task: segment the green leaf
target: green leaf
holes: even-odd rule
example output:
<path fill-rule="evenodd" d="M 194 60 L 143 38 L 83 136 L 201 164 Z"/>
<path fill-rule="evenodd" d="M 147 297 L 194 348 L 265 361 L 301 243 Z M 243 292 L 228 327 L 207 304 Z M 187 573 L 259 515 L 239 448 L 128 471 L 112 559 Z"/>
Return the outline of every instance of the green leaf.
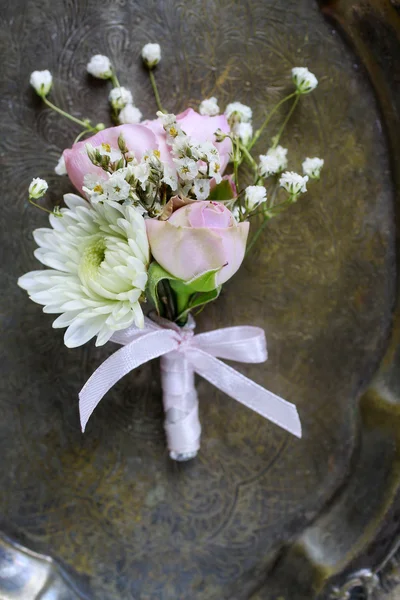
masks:
<path fill-rule="evenodd" d="M 230 181 L 227 179 L 223 180 L 212 189 L 209 196 L 209 200 L 220 201 L 229 200 L 233 199 L 234 195 Z"/>
<path fill-rule="evenodd" d="M 185 288 L 185 289 L 191 293 L 200 292 L 208 292 L 213 290 L 217 288 L 218 284 L 216 282 L 216 276 L 221 269 L 220 268 L 216 269 L 210 270 L 191 280 L 184 282 L 180 282 Z M 176 285 L 174 282 L 174 286 Z"/>
<path fill-rule="evenodd" d="M 154 303 L 156 307 L 158 314 L 162 314 L 162 304 L 159 297 L 158 292 L 158 284 L 164 279 L 175 280 L 175 277 L 173 276 L 164 269 L 154 260 L 150 265 L 148 272 L 147 292 L 150 296 Z"/>
<path fill-rule="evenodd" d="M 195 309 L 205 305 L 214 300 L 217 299 L 220 293 L 222 286 L 220 286 L 209 292 L 204 292 L 193 295 L 186 309 L 178 316 L 177 320 L 179 321 L 184 320 L 191 311 Z"/>
<path fill-rule="evenodd" d="M 216 284 L 216 276 L 220 268 L 208 271 L 197 277 L 189 281 L 185 282 L 176 278 L 168 272 L 155 261 L 150 264 L 148 272 L 147 293 L 152 299 L 159 314 L 163 314 L 163 305 L 158 293 L 158 287 L 160 282 L 165 279 L 170 280 L 170 285 L 174 293 L 178 312 L 181 315 L 187 315 L 190 310 L 208 302 L 218 297 L 221 287 Z"/>

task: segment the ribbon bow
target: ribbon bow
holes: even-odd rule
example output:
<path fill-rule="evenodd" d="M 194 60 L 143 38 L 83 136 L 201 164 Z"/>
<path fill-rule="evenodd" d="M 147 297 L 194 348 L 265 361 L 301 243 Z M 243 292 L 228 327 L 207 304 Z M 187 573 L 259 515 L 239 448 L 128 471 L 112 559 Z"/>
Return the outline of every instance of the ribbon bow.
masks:
<path fill-rule="evenodd" d="M 156 317 L 154 321 L 146 318 L 143 330 L 133 326 L 125 330 L 115 333 L 111 340 L 123 346 L 102 363 L 85 384 L 79 395 L 80 400 L 79 405 L 81 424 L 83 432 L 94 409 L 106 393 L 124 376 L 139 366 L 157 357 L 174 357 L 178 352 L 191 369 L 216 387 L 239 402 L 296 436 L 301 438 L 301 423 L 295 406 L 257 384 L 217 358 L 221 358 L 246 363 L 261 363 L 267 359 L 266 341 L 264 332 L 261 328 L 250 326 L 240 326 L 224 328 L 200 334 L 194 335 L 194 319 L 189 320 L 188 326 L 181 328 L 166 319 Z"/>

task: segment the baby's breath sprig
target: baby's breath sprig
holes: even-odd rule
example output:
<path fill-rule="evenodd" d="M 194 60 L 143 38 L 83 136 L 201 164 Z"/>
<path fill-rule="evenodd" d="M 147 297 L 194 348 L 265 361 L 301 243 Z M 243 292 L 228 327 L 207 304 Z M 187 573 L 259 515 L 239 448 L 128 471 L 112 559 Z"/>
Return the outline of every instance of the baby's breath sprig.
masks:
<path fill-rule="evenodd" d="M 88 119 L 81 120 L 68 113 L 50 101 L 47 97 L 52 87 L 53 79 L 50 71 L 46 70 L 42 71 L 35 71 L 31 73 L 30 80 L 31 85 L 42 100 L 47 106 L 59 114 L 84 128 L 78 138 L 79 138 L 88 133 L 96 133 L 104 129 L 105 127 L 104 123 L 99 123 L 93 127 L 90 120 Z"/>
<path fill-rule="evenodd" d="M 302 164 L 304 176 L 285 170 L 288 164 L 287 155 L 288 150 L 279 144 L 282 135 L 302 95 L 310 93 L 318 85 L 318 80 L 306 67 L 292 68 L 292 79 L 296 89 L 278 102 L 272 109 L 254 135 L 252 125 L 252 109 L 241 102 L 232 102 L 226 107 L 225 114 L 230 126 L 231 134 L 224 134 L 220 131 L 216 131 L 216 141 L 221 142 L 228 136 L 232 142 L 232 149 L 231 160 L 233 164 L 234 179 L 238 193 L 229 205 L 238 221 L 247 220 L 258 215 L 263 215 L 261 224 L 248 245 L 247 254 L 252 248 L 270 219 L 278 215 L 298 200 L 299 196 L 306 191 L 306 184 L 309 179 L 319 179 L 324 161 L 317 157 L 305 159 Z M 279 108 L 290 100 L 294 100 L 277 133 L 272 139 L 272 144 L 265 154 L 260 155 L 258 164 L 251 154 L 251 150 L 262 134 Z M 239 190 L 239 168 L 243 161 L 247 162 L 253 170 L 254 176 L 254 183 L 243 190 Z M 218 107 L 216 99 L 212 98 L 201 102 L 202 111 L 206 113 Z M 263 184 L 265 179 L 273 179 L 271 194 L 269 194 Z M 285 190 L 288 194 L 283 201 L 276 203 L 276 199 L 280 190 Z"/>
<path fill-rule="evenodd" d="M 48 184 L 46 180 L 39 178 L 34 178 L 29 186 L 28 193 L 28 199 L 30 203 L 37 208 L 49 214 L 52 214 L 58 217 L 63 217 L 59 206 L 55 206 L 53 210 L 50 210 L 40 205 L 34 201 L 43 197 L 46 193 L 48 189 Z"/>
<path fill-rule="evenodd" d="M 110 91 L 109 96 L 109 100 L 111 107 L 111 112 L 112 120 L 117 124 L 136 124 L 140 122 L 142 118 L 142 112 L 134 105 L 131 91 L 120 85 L 116 70 L 108 56 L 98 54 L 92 57 L 86 67 L 89 74 L 96 78 L 111 81 L 113 87 Z"/>
<path fill-rule="evenodd" d="M 160 97 L 154 74 L 153 70 L 157 66 L 161 59 L 161 49 L 159 44 L 155 43 L 148 43 L 143 46 L 141 53 L 142 58 L 145 66 L 148 71 L 149 76 L 158 109 L 163 113 L 168 113 L 163 107 Z"/>

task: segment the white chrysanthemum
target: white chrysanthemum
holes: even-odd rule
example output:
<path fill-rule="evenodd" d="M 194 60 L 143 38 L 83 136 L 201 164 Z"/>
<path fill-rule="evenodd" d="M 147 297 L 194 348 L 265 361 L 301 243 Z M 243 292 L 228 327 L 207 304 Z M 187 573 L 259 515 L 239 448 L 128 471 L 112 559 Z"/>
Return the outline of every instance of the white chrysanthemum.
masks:
<path fill-rule="evenodd" d="M 313 179 L 319 179 L 321 170 L 324 164 L 324 160 L 317 157 L 311 158 L 307 158 L 302 162 L 303 173 Z"/>
<path fill-rule="evenodd" d="M 107 79 L 111 78 L 112 74 L 112 69 L 110 60 L 106 55 L 97 54 L 92 57 L 87 65 L 87 72 L 94 77 L 102 79 Z"/>
<path fill-rule="evenodd" d="M 58 162 L 54 170 L 57 175 L 62 176 L 67 174 L 67 172 L 65 160 L 63 154 L 60 157 Z"/>
<path fill-rule="evenodd" d="M 229 119 L 233 115 L 237 116 L 240 122 L 250 122 L 252 118 L 252 110 L 250 107 L 243 104 L 239 102 L 234 102 L 227 105 L 225 112 L 225 116 Z"/>
<path fill-rule="evenodd" d="M 249 122 L 240 122 L 242 123 L 237 123 L 234 127 L 234 133 L 237 134 L 244 145 L 247 145 L 250 141 L 252 137 L 253 133 L 253 128 L 251 123 Z"/>
<path fill-rule="evenodd" d="M 251 211 L 255 209 L 258 205 L 266 201 L 267 195 L 266 188 L 262 186 L 248 186 L 245 191 L 245 196 L 246 208 Z"/>
<path fill-rule="evenodd" d="M 318 83 L 316 76 L 312 73 L 305 67 L 296 67 L 292 69 L 292 78 L 295 85 L 299 93 L 304 94 L 308 93 L 312 91 L 317 87 Z"/>
<path fill-rule="evenodd" d="M 287 166 L 287 154 L 288 150 L 279 145 L 275 148 L 271 148 L 268 150 L 266 155 L 260 155 L 259 158 L 260 161 L 259 166 L 260 174 L 264 177 L 268 177 L 272 175 L 276 174 L 284 170 Z"/>
<path fill-rule="evenodd" d="M 282 187 L 293 196 L 296 196 L 301 193 L 305 193 L 307 191 L 306 184 L 309 178 L 307 175 L 303 177 L 297 173 L 293 172 L 284 172 L 280 178 L 279 181 L 280 186 Z"/>
<path fill-rule="evenodd" d="M 161 46 L 157 43 L 147 43 L 142 49 L 141 53 L 143 60 L 148 68 L 152 68 L 156 66 L 160 62 L 161 58 Z"/>
<path fill-rule="evenodd" d="M 116 110 L 122 110 L 125 106 L 129 104 L 133 104 L 133 99 L 132 94 L 129 90 L 124 87 L 116 87 L 110 90 L 109 96 L 109 100 L 112 106 Z"/>
<path fill-rule="evenodd" d="M 205 99 L 200 103 L 199 108 L 199 113 L 202 115 L 215 116 L 219 114 L 220 110 L 220 109 L 217 102 L 217 98 L 215 97 L 211 97 L 207 99 Z"/>
<path fill-rule="evenodd" d="M 30 198 L 37 199 L 41 198 L 47 191 L 48 187 L 48 184 L 46 180 L 39 178 L 34 178 L 31 183 L 28 190 Z"/>
<path fill-rule="evenodd" d="M 61 209 L 62 218 L 50 215 L 51 228 L 42 228 L 34 231 L 34 238 L 39 247 L 35 252 L 35 257 L 50 269 L 30 272 L 21 277 L 18 282 L 23 289 L 27 290 L 32 300 L 44 306 L 44 313 L 61 314 L 53 323 L 54 328 L 68 327 L 64 339 L 67 348 L 78 347 L 97 335 L 96 345 L 101 346 L 109 340 L 114 331 L 129 327 L 133 322 L 143 328 L 144 318 L 139 302 L 147 282 L 147 270 L 149 259 L 149 248 L 144 219 L 133 207 L 112 202 L 91 207 L 88 202 L 73 194 L 67 194 L 64 199 L 68 209 Z"/>
<path fill-rule="evenodd" d="M 51 88 L 52 84 L 52 76 L 49 70 L 45 70 L 41 71 L 35 71 L 31 73 L 30 78 L 30 85 L 34 88 L 38 95 L 42 96 L 46 96 L 49 92 Z"/>
<path fill-rule="evenodd" d="M 127 104 L 121 111 L 118 116 L 119 122 L 122 124 L 139 124 L 142 118 L 142 113 L 138 108 L 131 104 Z"/>

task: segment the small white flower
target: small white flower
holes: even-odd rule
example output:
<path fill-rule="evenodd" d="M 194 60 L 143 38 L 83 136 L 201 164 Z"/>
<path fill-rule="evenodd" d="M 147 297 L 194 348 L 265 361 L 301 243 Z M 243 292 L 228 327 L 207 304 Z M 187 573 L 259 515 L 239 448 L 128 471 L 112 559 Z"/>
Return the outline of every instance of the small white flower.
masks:
<path fill-rule="evenodd" d="M 275 148 L 271 148 L 268 150 L 266 155 L 260 155 L 259 158 L 260 161 L 259 166 L 260 174 L 264 177 L 268 177 L 272 175 L 276 174 L 284 170 L 287 166 L 287 154 L 288 150 L 279 145 Z"/>
<path fill-rule="evenodd" d="M 108 180 L 104 182 L 103 186 L 103 190 L 107 197 L 107 201 L 114 201 L 119 202 L 127 199 L 129 195 L 130 189 L 130 185 L 125 179 L 125 174 L 117 171 L 118 172 L 113 173 Z"/>
<path fill-rule="evenodd" d="M 233 116 L 237 117 L 240 122 L 250 122 L 252 118 L 252 110 L 250 107 L 243 104 L 239 102 L 234 102 L 227 105 L 225 111 L 225 115 L 228 119 Z"/>
<path fill-rule="evenodd" d="M 94 189 L 96 185 L 100 183 L 99 179 L 97 175 L 92 173 L 89 173 L 84 176 L 84 184 L 88 189 L 92 190 Z M 102 185 L 103 181 L 101 181 Z"/>
<path fill-rule="evenodd" d="M 164 165 L 164 177 L 163 175 L 162 181 L 172 189 L 172 191 L 176 191 L 178 187 L 178 180 L 176 172 L 177 171 L 170 166 L 171 165 L 165 164 Z"/>
<path fill-rule="evenodd" d="M 233 130 L 235 134 L 237 134 L 244 145 L 247 145 L 250 141 L 252 137 L 253 133 L 253 128 L 251 123 L 249 122 L 242 122 L 235 125 Z"/>
<path fill-rule="evenodd" d="M 202 178 L 203 179 L 195 179 L 193 186 L 193 190 L 195 197 L 196 195 L 197 200 L 205 200 L 209 197 L 210 191 L 210 181 L 211 180 Z"/>
<path fill-rule="evenodd" d="M 95 148 L 89 143 L 85 144 L 85 147 L 88 153 L 93 153 L 95 150 L 99 152 L 101 156 L 110 156 L 110 162 L 114 162 L 119 160 L 122 158 L 122 154 L 119 149 L 113 148 L 109 144 L 104 142 L 99 146 Z"/>
<path fill-rule="evenodd" d="M 318 81 L 315 75 L 309 71 L 307 67 L 296 67 L 292 69 L 292 79 L 297 89 L 300 94 L 305 94 L 310 92 L 316 88 L 318 84 Z"/>
<path fill-rule="evenodd" d="M 45 70 L 41 71 L 35 71 L 31 73 L 30 78 L 30 84 L 35 90 L 39 96 L 47 96 L 51 88 L 52 84 L 52 76 L 49 70 Z"/>
<path fill-rule="evenodd" d="M 164 113 L 161 111 L 157 111 L 156 116 L 161 120 L 163 127 L 165 127 L 174 124 L 176 121 L 176 115 L 175 115 L 171 113 Z"/>
<path fill-rule="evenodd" d="M 199 159 L 206 162 L 213 161 L 220 162 L 220 155 L 218 150 L 214 144 L 209 141 L 208 141 L 197 144 L 197 154 Z"/>
<path fill-rule="evenodd" d="M 73 194 L 67 194 L 64 198 L 67 208 L 61 208 L 62 219 L 50 215 L 50 228 L 41 228 L 34 231 L 34 238 L 39 247 L 34 256 L 48 268 L 27 273 L 18 280 L 19 286 L 28 291 L 32 300 L 44 306 L 45 313 L 61 314 L 53 323 L 54 328 L 68 327 L 63 340 L 68 348 L 78 347 L 97 335 L 96 345 L 103 345 L 109 340 L 114 331 L 124 329 L 135 323 L 139 328 L 144 326 L 143 312 L 139 303 L 146 287 L 149 258 L 149 247 L 144 219 L 134 207 L 113 202 L 92 206 L 85 200 Z"/>
<path fill-rule="evenodd" d="M 169 145 L 172 145 L 178 136 L 184 136 L 185 134 L 177 123 L 176 120 L 176 116 L 173 114 L 165 114 L 159 111 L 156 113 L 160 120 L 166 133 L 167 140 L 166 140 Z"/>
<path fill-rule="evenodd" d="M 213 160 L 209 162 L 208 173 L 211 178 L 214 178 L 217 184 L 221 182 L 222 178 L 220 170 L 221 170 L 221 166 L 219 161 L 215 161 Z"/>
<path fill-rule="evenodd" d="M 174 123 L 170 125 L 164 125 L 164 129 L 166 133 L 166 140 L 169 145 L 172 145 L 176 139 L 176 138 L 180 137 L 184 137 L 185 135 L 180 126 L 175 122 L 176 123 Z"/>
<path fill-rule="evenodd" d="M 302 162 L 303 173 L 308 176 L 312 179 L 319 179 L 321 170 L 324 164 L 324 160 L 317 157 L 311 158 L 307 158 Z"/>
<path fill-rule="evenodd" d="M 304 177 L 294 172 L 287 172 L 289 171 L 283 173 L 279 180 L 280 186 L 286 190 L 292 196 L 296 196 L 307 191 L 306 184 L 309 178 L 306 174 Z"/>
<path fill-rule="evenodd" d="M 107 200 L 107 196 L 105 195 L 103 186 L 104 184 L 104 180 L 99 180 L 98 176 L 93 174 L 86 174 L 84 177 L 84 184 L 82 188 L 83 190 L 90 200 L 91 204 L 95 205 L 99 202 L 103 202 Z"/>
<path fill-rule="evenodd" d="M 67 174 L 67 171 L 65 161 L 63 154 L 60 157 L 58 162 L 54 170 L 57 175 L 62 176 Z"/>
<path fill-rule="evenodd" d="M 262 186 L 248 186 L 245 191 L 245 200 L 247 209 L 250 211 L 254 210 L 258 205 L 266 201 L 267 195 L 266 188 Z"/>
<path fill-rule="evenodd" d="M 198 174 L 198 166 L 196 162 L 192 159 L 186 157 L 181 159 L 173 159 L 177 167 L 177 171 L 181 179 L 185 181 L 190 181 L 194 179 Z"/>
<path fill-rule="evenodd" d="M 219 114 L 220 110 L 220 109 L 217 102 L 217 98 L 215 97 L 211 97 L 207 99 L 204 99 L 200 104 L 199 109 L 199 113 L 202 115 L 214 116 Z"/>
<path fill-rule="evenodd" d="M 245 211 L 243 207 L 241 207 L 239 203 L 236 203 L 234 207 L 231 211 L 234 217 L 237 222 L 240 222 L 240 218 L 245 214 Z"/>
<path fill-rule="evenodd" d="M 109 100 L 112 106 L 116 110 L 120 110 L 124 108 L 128 104 L 133 104 L 132 94 L 129 90 L 124 87 L 116 87 L 110 90 L 109 96 Z"/>
<path fill-rule="evenodd" d="M 34 178 L 31 183 L 29 187 L 29 197 L 34 199 L 38 199 L 42 197 L 46 193 L 48 188 L 48 184 L 44 179 L 38 178 Z"/>
<path fill-rule="evenodd" d="M 140 181 L 142 189 L 145 190 L 148 179 L 150 175 L 151 169 L 150 164 L 145 160 L 140 163 L 141 164 L 130 166 L 129 169 L 138 180 Z"/>
<path fill-rule="evenodd" d="M 156 149 L 150 152 L 146 153 L 144 157 L 143 158 L 149 165 L 152 170 L 158 172 L 157 176 L 161 177 L 162 170 L 161 155 L 160 150 Z"/>
<path fill-rule="evenodd" d="M 112 68 L 110 60 L 108 57 L 100 54 L 97 54 L 92 57 L 87 65 L 87 72 L 94 77 L 101 79 L 109 79 L 112 75 Z"/>
<path fill-rule="evenodd" d="M 131 104 L 127 104 L 121 111 L 118 116 L 119 122 L 122 124 L 135 124 L 140 123 L 142 117 L 142 113 L 138 108 Z"/>
<path fill-rule="evenodd" d="M 268 177 L 278 173 L 280 169 L 279 161 L 276 157 L 267 154 L 265 155 L 260 155 L 259 158 L 260 159 L 259 166 L 259 172 L 262 177 Z"/>
<path fill-rule="evenodd" d="M 142 47 L 141 54 L 144 62 L 149 69 L 153 68 L 160 62 L 161 58 L 161 49 L 159 43 L 149 43 Z"/>
<path fill-rule="evenodd" d="M 176 157 L 181 158 L 187 157 L 192 158 L 197 158 L 197 148 L 192 140 L 189 136 L 185 135 L 179 135 L 174 138 L 172 145 L 172 152 Z"/>

